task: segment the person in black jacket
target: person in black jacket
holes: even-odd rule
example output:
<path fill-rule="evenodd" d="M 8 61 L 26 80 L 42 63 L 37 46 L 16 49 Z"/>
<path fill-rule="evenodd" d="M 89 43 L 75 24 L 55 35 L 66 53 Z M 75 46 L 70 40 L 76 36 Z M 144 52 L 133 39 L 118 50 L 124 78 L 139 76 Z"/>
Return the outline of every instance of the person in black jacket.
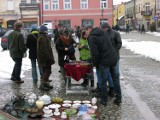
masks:
<path fill-rule="evenodd" d="M 59 33 L 59 37 L 56 42 L 56 49 L 58 53 L 58 63 L 60 67 L 60 70 L 62 74 L 64 80 L 66 80 L 64 68 L 65 61 L 65 57 L 68 57 L 69 60 L 76 60 L 75 55 L 74 56 L 75 51 L 76 43 L 69 33 L 69 31 L 68 30 L 62 31 L 64 30 L 60 30 Z"/>
<path fill-rule="evenodd" d="M 114 103 L 119 104 L 122 102 L 122 97 L 121 93 L 120 80 L 119 64 L 120 55 L 119 54 L 119 50 L 121 49 L 122 43 L 121 37 L 119 32 L 111 29 L 108 23 L 106 22 L 107 23 L 103 23 L 101 27 L 102 27 L 102 28 L 109 37 L 116 51 L 118 56 L 118 60 L 116 64 L 115 65 L 110 67 L 110 72 L 113 80 L 115 93 L 115 98 Z"/>
<path fill-rule="evenodd" d="M 91 52 L 93 63 L 93 65 L 97 67 L 100 71 L 101 79 L 102 77 L 101 86 L 101 104 L 105 105 L 106 107 L 107 103 L 107 83 L 106 85 L 108 78 L 109 68 L 114 65 L 115 65 L 118 59 L 117 53 L 116 52 L 110 40 L 106 34 L 104 34 L 104 31 L 102 29 L 98 28 L 94 28 L 90 25 L 89 25 L 85 27 L 86 34 L 88 35 L 88 40 Z"/>
<path fill-rule="evenodd" d="M 31 35 L 30 33 L 27 37 L 27 40 L 26 45 L 29 50 L 29 57 L 31 61 L 32 69 L 32 75 L 33 83 L 36 84 L 37 84 L 38 79 L 37 76 L 37 66 L 36 68 L 37 60 L 37 44 L 38 34 L 39 32 L 36 26 L 34 25 L 32 25 L 31 28 Z M 42 67 L 39 67 L 40 75 L 42 79 L 43 74 Z"/>

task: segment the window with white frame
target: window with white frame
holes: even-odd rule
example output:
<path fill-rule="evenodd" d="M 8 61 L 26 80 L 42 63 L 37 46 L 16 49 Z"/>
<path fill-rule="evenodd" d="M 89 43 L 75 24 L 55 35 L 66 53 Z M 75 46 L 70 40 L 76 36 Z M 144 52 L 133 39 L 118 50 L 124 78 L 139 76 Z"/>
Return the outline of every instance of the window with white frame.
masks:
<path fill-rule="evenodd" d="M 108 8 L 108 0 L 100 0 L 100 8 Z"/>
<path fill-rule="evenodd" d="M 21 0 L 21 3 L 27 3 L 27 0 Z"/>
<path fill-rule="evenodd" d="M 148 2 L 146 3 L 145 4 L 145 12 L 148 13 L 149 13 L 150 9 L 150 3 Z"/>
<path fill-rule="evenodd" d="M 59 0 L 52 0 L 52 9 L 54 10 L 58 10 L 59 8 Z"/>
<path fill-rule="evenodd" d="M 71 9 L 71 0 L 64 0 L 64 9 L 67 10 Z"/>
<path fill-rule="evenodd" d="M 88 9 L 88 0 L 81 0 L 81 9 Z"/>
<path fill-rule="evenodd" d="M 12 0 L 7 0 L 7 10 L 14 10 L 14 1 Z"/>
<path fill-rule="evenodd" d="M 50 8 L 49 4 L 50 6 L 49 1 L 50 0 L 44 0 L 43 3 L 43 9 L 45 10 L 49 10 Z"/>

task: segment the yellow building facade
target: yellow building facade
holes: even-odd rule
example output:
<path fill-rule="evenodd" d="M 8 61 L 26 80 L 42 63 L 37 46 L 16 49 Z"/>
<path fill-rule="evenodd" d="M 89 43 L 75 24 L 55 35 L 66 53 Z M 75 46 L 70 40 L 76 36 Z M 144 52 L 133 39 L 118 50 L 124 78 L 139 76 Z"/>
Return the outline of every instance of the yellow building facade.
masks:
<path fill-rule="evenodd" d="M 115 6 L 115 7 L 113 11 L 114 17 L 113 15 L 114 19 L 113 17 L 114 22 L 113 20 L 114 26 L 118 23 L 118 25 L 122 25 L 123 23 L 123 21 L 120 20 L 123 19 L 125 16 L 125 4 L 123 3 L 119 4 L 121 5 Z M 125 24 L 126 23 L 124 23 L 124 24 Z"/>

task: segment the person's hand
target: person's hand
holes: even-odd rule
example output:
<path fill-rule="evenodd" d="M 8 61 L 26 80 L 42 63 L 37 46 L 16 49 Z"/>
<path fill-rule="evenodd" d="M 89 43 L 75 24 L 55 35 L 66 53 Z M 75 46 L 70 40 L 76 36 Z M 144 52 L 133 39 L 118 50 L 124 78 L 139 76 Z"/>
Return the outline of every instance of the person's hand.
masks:
<path fill-rule="evenodd" d="M 68 51 L 70 49 L 66 48 L 65 47 L 65 51 Z"/>
<path fill-rule="evenodd" d="M 74 43 L 73 45 L 75 48 L 77 44 Z"/>

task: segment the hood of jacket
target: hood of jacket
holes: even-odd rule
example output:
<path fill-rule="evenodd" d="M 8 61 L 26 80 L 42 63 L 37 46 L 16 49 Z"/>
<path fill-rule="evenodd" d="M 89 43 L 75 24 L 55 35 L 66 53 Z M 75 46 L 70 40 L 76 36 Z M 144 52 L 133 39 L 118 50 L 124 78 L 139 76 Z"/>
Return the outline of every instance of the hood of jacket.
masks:
<path fill-rule="evenodd" d="M 90 32 L 90 37 L 92 35 L 96 36 L 100 36 L 104 34 L 103 30 L 99 28 L 95 28 L 91 30 L 93 31 Z"/>

